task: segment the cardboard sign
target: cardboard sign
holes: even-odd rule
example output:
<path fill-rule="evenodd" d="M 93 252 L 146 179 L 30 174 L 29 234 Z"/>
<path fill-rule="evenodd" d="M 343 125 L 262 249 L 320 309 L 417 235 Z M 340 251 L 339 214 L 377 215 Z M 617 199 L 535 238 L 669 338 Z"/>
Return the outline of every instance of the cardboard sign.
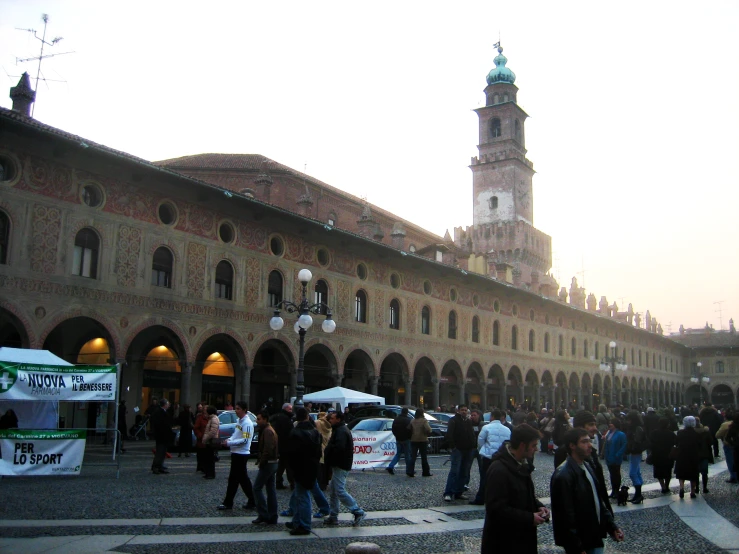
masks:
<path fill-rule="evenodd" d="M 352 434 L 354 445 L 353 463 L 352 470 L 379 467 L 387 467 L 394 456 L 396 452 L 396 443 L 395 438 L 391 431 L 353 431 Z"/>
<path fill-rule="evenodd" d="M 114 401 L 116 397 L 116 366 L 54 366 L 18 363 L 0 362 L 0 400 L 65 401 Z"/>
<path fill-rule="evenodd" d="M 9 476 L 66 475 L 79 475 L 84 455 L 86 436 L 86 430 L 37 430 L 11 429 L 9 430 L 0 430 L 0 451 L 2 455 L 0 462 L 0 475 Z"/>

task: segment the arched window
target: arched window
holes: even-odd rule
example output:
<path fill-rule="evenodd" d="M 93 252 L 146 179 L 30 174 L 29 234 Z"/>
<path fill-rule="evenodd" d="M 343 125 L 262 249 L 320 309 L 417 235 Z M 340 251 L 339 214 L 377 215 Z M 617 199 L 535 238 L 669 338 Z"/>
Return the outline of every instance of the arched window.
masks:
<path fill-rule="evenodd" d="M 498 198 L 497 196 L 493 196 L 489 198 L 489 207 L 492 211 L 493 210 L 498 208 Z M 487 229 L 485 230 L 489 232 L 489 228 L 485 228 Z"/>
<path fill-rule="evenodd" d="M 652 368 L 655 369 L 657 368 L 656 361 L 656 355 L 657 354 L 653 353 L 652 364 Z"/>
<path fill-rule="evenodd" d="M 281 272 L 274 270 L 270 272 L 268 279 L 268 305 L 271 307 L 277 306 L 282 300 L 283 296 L 283 278 Z"/>
<path fill-rule="evenodd" d="M 355 322 L 366 323 L 367 321 L 367 295 L 363 290 L 359 289 L 356 294 L 355 299 Z"/>
<path fill-rule="evenodd" d="M 559 335 L 558 340 L 558 354 L 559 356 L 563 356 L 563 336 L 561 335 Z"/>
<path fill-rule="evenodd" d="M 576 339 L 573 337 L 571 340 L 571 355 L 574 357 L 576 354 Z"/>
<path fill-rule="evenodd" d="M 493 118 L 490 122 L 490 135 L 493 139 L 501 136 L 501 122 L 499 118 Z"/>
<path fill-rule="evenodd" d="M 392 299 L 389 306 L 390 311 L 389 316 L 389 324 L 390 328 L 396 330 L 400 329 L 400 305 L 397 299 Z"/>
<path fill-rule="evenodd" d="M 586 358 L 588 357 L 588 343 L 587 339 L 584 339 L 583 344 L 583 357 Z"/>
<path fill-rule="evenodd" d="M 544 351 L 545 353 L 549 353 L 549 333 L 545 333 L 544 338 Z"/>
<path fill-rule="evenodd" d="M 477 316 L 473 316 L 472 321 L 472 342 L 475 343 L 479 343 L 479 319 Z"/>
<path fill-rule="evenodd" d="M 528 349 L 531 353 L 535 351 L 535 334 L 534 330 L 530 330 L 529 332 L 528 343 Z"/>
<path fill-rule="evenodd" d="M 234 273 L 233 268 L 229 262 L 223 260 L 216 266 L 215 281 L 215 294 L 216 298 L 228 300 L 233 300 L 233 277 Z"/>
<path fill-rule="evenodd" d="M 496 320 L 493 324 L 493 345 L 495 346 L 499 346 L 500 340 L 500 326 L 498 321 Z"/>
<path fill-rule="evenodd" d="M 511 329 L 511 349 L 516 350 L 518 349 L 517 340 L 517 326 L 513 325 Z"/>
<path fill-rule="evenodd" d="M 10 219 L 4 212 L 0 211 L 0 264 L 7 264 L 9 247 Z"/>
<path fill-rule="evenodd" d="M 152 267 L 152 285 L 171 289 L 173 268 L 173 256 L 170 250 L 165 247 L 160 247 L 154 252 Z"/>
<path fill-rule="evenodd" d="M 421 314 L 421 330 L 422 334 L 429 335 L 430 333 L 430 310 L 428 306 L 423 306 Z"/>
<path fill-rule="evenodd" d="M 75 238 L 72 274 L 84 277 L 95 279 L 97 275 L 98 252 L 100 243 L 98 235 L 92 230 L 88 228 L 84 228 L 78 232 Z"/>
<path fill-rule="evenodd" d="M 518 119 L 516 119 L 514 124 L 514 128 L 515 138 L 518 142 L 521 142 L 521 128 L 520 123 Z"/>
<path fill-rule="evenodd" d="M 715 364 L 715 373 L 719 373 L 723 374 L 725 371 L 724 366 L 724 362 L 722 361 L 716 361 Z M 672 372 L 672 360 L 670 360 L 671 370 Z"/>
<path fill-rule="evenodd" d="M 448 339 L 457 339 L 457 321 L 456 312 L 452 310 L 449 314 L 448 319 Z"/>
<path fill-rule="evenodd" d="M 325 280 L 320 279 L 316 281 L 314 289 L 314 303 L 318 304 L 319 303 L 327 304 L 328 300 L 328 286 Z M 325 315 L 327 313 L 325 305 L 318 308 L 318 313 Z"/>

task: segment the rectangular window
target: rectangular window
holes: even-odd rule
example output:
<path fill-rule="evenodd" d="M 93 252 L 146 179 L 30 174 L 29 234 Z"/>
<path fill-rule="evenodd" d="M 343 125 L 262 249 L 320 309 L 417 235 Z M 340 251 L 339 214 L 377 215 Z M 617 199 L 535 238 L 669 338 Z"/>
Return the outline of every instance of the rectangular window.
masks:
<path fill-rule="evenodd" d="M 435 256 L 435 260 L 438 262 L 443 262 L 443 254 L 441 251 L 437 250 Z"/>
<path fill-rule="evenodd" d="M 91 249 L 80 246 L 75 246 L 74 249 L 72 274 L 85 277 L 95 277 L 95 265 L 96 251 Z"/>

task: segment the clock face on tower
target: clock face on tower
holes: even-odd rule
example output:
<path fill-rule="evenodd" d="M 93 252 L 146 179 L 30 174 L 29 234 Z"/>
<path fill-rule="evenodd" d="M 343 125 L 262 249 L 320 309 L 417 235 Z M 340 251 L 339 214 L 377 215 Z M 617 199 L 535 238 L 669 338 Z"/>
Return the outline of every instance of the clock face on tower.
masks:
<path fill-rule="evenodd" d="M 517 196 L 518 202 L 523 209 L 528 209 L 530 201 L 529 191 L 526 187 L 522 181 L 518 187 Z"/>

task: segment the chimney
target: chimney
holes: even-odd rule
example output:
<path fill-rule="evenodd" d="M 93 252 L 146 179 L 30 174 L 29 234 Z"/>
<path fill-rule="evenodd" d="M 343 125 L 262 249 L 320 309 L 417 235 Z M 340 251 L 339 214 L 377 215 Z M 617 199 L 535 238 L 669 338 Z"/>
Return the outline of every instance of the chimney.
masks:
<path fill-rule="evenodd" d="M 512 272 L 513 266 L 505 262 L 495 263 L 496 275 L 497 280 L 509 283 L 513 283 L 513 277 Z"/>
<path fill-rule="evenodd" d="M 16 86 L 10 89 L 10 97 L 13 101 L 12 110 L 20 113 L 30 118 L 31 112 L 31 106 L 35 100 L 36 92 L 31 89 L 30 80 L 28 73 L 24 72 Z"/>
<path fill-rule="evenodd" d="M 400 250 L 403 250 L 405 241 L 406 233 L 401 222 L 397 222 L 393 225 L 393 229 L 391 233 L 391 242 L 392 246 Z"/>
<path fill-rule="evenodd" d="M 306 217 L 311 217 L 312 213 L 312 207 L 314 203 L 310 195 L 309 194 L 301 195 L 297 202 L 298 206 L 298 213 Z"/>
<path fill-rule="evenodd" d="M 262 160 L 262 166 L 258 175 L 254 182 L 256 189 L 258 199 L 268 203 L 270 202 L 270 194 L 273 181 L 267 171 L 266 164 L 267 166 L 267 159 Z"/>
<path fill-rule="evenodd" d="M 366 238 L 372 239 L 375 231 L 375 222 L 372 216 L 371 210 L 369 204 L 365 204 L 362 214 L 360 218 L 357 222 L 359 229 L 359 233 Z"/>

